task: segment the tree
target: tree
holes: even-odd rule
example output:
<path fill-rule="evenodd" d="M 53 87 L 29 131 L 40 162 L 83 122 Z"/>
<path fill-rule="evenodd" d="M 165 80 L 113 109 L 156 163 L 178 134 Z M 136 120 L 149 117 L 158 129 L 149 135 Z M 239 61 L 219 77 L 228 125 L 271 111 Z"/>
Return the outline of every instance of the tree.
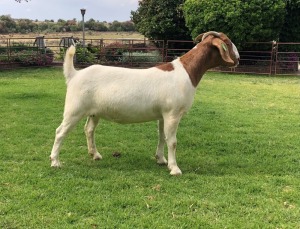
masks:
<path fill-rule="evenodd" d="M 299 42 L 300 40 L 300 0 L 287 0 L 286 3 L 286 13 L 285 17 L 284 24 L 280 33 L 279 37 L 279 41 L 284 42 Z"/>
<path fill-rule="evenodd" d="M 253 1 L 235 0 L 224 1 L 222 0 L 186 0 L 183 8 L 185 17 L 186 23 L 191 32 L 192 36 L 194 38 L 199 34 L 210 30 L 221 31 L 227 34 L 236 44 L 241 49 L 243 44 L 248 41 L 268 41 L 277 40 L 278 38 L 284 22 L 285 12 L 285 7 L 286 5 L 284 0 L 251 0 Z"/>
<path fill-rule="evenodd" d="M 42 22 L 38 24 L 38 30 L 41 31 L 45 31 L 49 28 L 48 23 L 49 22 Z"/>
<path fill-rule="evenodd" d="M 126 22 L 122 22 L 122 25 L 123 31 L 135 31 L 135 26 L 133 22 L 131 21 L 124 21 Z"/>
<path fill-rule="evenodd" d="M 19 32 L 24 33 L 32 32 L 37 30 L 38 26 L 37 24 L 33 23 L 33 21 L 28 19 L 19 19 L 18 23 L 19 31 Z"/>
<path fill-rule="evenodd" d="M 109 26 L 109 30 L 111 31 L 115 31 L 119 32 L 123 30 L 122 25 L 122 23 L 118 21 L 113 21 Z"/>
<path fill-rule="evenodd" d="M 23 19 L 14 19 L 9 15 L 0 15 L 0 34 L 5 33 L 17 33 L 40 32 L 67 32 L 82 31 L 82 21 L 77 22 L 76 17 L 71 20 L 58 19 L 56 23 L 53 19 L 49 20 L 45 19 L 42 23 L 37 20 Z M 109 29 L 113 31 L 135 31 L 135 27 L 133 22 L 129 21 L 121 22 L 115 21 L 111 23 L 95 21 L 94 19 L 89 19 L 85 24 L 87 30 L 100 31 L 108 31 Z M 111 28 L 108 27 L 111 26 Z"/>
<path fill-rule="evenodd" d="M 188 28 L 185 26 L 185 22 L 182 9 L 182 5 L 185 0 L 174 0 L 170 1 L 160 0 L 139 0 L 139 6 L 137 10 L 131 12 L 131 17 L 138 31 L 150 39 L 161 40 L 166 40 L 170 39 L 174 40 L 179 39 L 185 40 L 191 38 L 189 34 Z"/>
<path fill-rule="evenodd" d="M 99 22 L 97 19 L 97 21 L 92 18 L 90 19 L 86 22 L 85 23 L 85 27 L 90 30 L 97 31 L 107 31 L 108 29 L 108 28 L 105 24 L 104 22 Z M 81 22 L 80 24 L 82 25 Z"/>
<path fill-rule="evenodd" d="M 4 33 L 15 32 L 16 30 L 16 22 L 12 19 L 10 15 L 3 15 L 1 16 L 0 17 L 0 33 Z"/>
<path fill-rule="evenodd" d="M 95 31 L 108 31 L 108 26 L 107 28 L 106 23 L 97 21 L 94 28 Z"/>
<path fill-rule="evenodd" d="M 95 30 L 94 29 L 96 26 L 96 21 L 95 20 L 91 18 L 92 19 L 90 19 L 86 22 L 85 23 L 85 27 L 91 30 Z"/>

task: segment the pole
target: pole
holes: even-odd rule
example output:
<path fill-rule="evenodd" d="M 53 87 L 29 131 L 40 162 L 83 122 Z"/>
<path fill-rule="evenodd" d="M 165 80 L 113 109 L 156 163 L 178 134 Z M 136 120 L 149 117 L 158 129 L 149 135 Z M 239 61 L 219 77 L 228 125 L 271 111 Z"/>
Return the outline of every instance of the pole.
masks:
<path fill-rule="evenodd" d="M 83 37 L 83 48 L 85 48 L 85 28 L 84 24 L 85 24 L 84 20 L 84 16 L 86 11 L 86 9 L 81 9 L 82 19 L 82 23 Z"/>

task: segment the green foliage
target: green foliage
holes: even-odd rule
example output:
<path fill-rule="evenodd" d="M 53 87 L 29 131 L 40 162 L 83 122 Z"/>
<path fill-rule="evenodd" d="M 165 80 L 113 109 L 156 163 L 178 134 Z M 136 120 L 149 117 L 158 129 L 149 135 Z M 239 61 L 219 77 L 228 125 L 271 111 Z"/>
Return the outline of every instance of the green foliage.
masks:
<path fill-rule="evenodd" d="M 151 46 L 145 46 L 141 51 L 137 51 L 136 47 L 133 46 L 133 50 L 131 45 L 122 43 L 120 42 L 113 42 L 100 49 L 99 48 L 98 46 L 94 47 L 93 46 L 89 44 L 87 48 L 91 53 L 101 61 L 99 62 L 105 61 L 112 62 L 119 63 L 117 62 L 124 63 L 153 63 L 162 62 L 162 56 L 158 50 L 153 50 L 154 47 L 150 45 Z"/>
<path fill-rule="evenodd" d="M 87 48 L 85 48 L 80 45 L 76 45 L 76 56 L 75 56 L 77 64 L 78 63 L 84 63 L 93 64 L 95 62 L 95 58 L 94 54 L 90 52 Z"/>
<path fill-rule="evenodd" d="M 82 21 L 77 22 L 76 18 L 69 20 L 58 19 L 56 23 L 54 20 L 46 20 L 42 22 L 30 20 L 31 19 L 20 19 L 16 20 L 6 15 L 0 15 L 0 33 L 18 33 L 41 32 L 59 32 L 82 31 Z M 85 22 L 85 29 L 93 31 L 135 31 L 135 27 L 133 22 L 129 21 L 121 22 L 115 21 L 111 23 L 97 21 L 93 19 L 89 19 L 89 20 Z"/>
<path fill-rule="evenodd" d="M 5 47 L 1 47 L 0 50 L 0 54 L 2 54 L 1 59 L 0 57 L 0 62 L 13 62 L 18 63 L 24 66 L 44 66 L 51 65 L 51 62 L 52 64 L 54 58 L 54 54 L 52 50 L 48 48 L 44 49 L 40 49 L 36 47 L 25 45 L 27 44 L 19 43 L 13 43 L 9 48 Z"/>
<path fill-rule="evenodd" d="M 36 50 L 36 47 L 30 46 L 28 46 L 28 45 L 21 42 L 13 42 L 9 48 L 7 47 L 0 47 L 0 53 L 19 52 L 19 51 L 28 50 Z"/>
<path fill-rule="evenodd" d="M 162 57 L 158 50 L 154 50 L 156 51 L 146 52 L 124 52 L 121 58 L 120 59 L 121 62 L 125 62 L 140 63 L 154 63 L 163 62 Z"/>
<path fill-rule="evenodd" d="M 76 54 L 74 58 L 74 60 L 76 63 L 85 64 L 91 64 L 95 63 L 95 58 L 96 48 L 94 49 L 89 48 L 91 47 L 84 48 L 81 44 L 77 44 L 76 47 Z M 64 47 L 60 49 L 58 57 L 58 60 L 64 60 L 65 54 L 68 48 Z"/>
<path fill-rule="evenodd" d="M 235 0 L 226 1 L 220 0 L 187 0 L 184 5 L 184 13 L 187 25 L 190 30 L 193 37 L 195 37 L 199 34 L 211 30 L 224 32 L 238 45 L 241 50 L 242 44 L 248 41 L 268 41 L 277 40 L 284 22 L 285 12 L 285 0 L 255 0 L 251 1 Z"/>
<path fill-rule="evenodd" d="M 183 0 L 164 1 L 160 0 L 144 0 L 139 2 L 139 6 L 137 11 L 131 11 L 132 19 L 135 24 L 138 31 L 150 39 L 157 40 L 175 40 L 180 39 L 185 40 L 190 39 L 190 36 L 184 20 L 182 9 Z"/>
<path fill-rule="evenodd" d="M 279 40 L 281 42 L 300 42 L 300 0 L 287 0 L 286 10 L 287 12 L 285 18 L 284 24 L 280 33 Z"/>
<path fill-rule="evenodd" d="M 108 30 L 111 31 L 115 31 L 119 32 L 124 31 L 135 31 L 135 27 L 133 22 L 129 21 L 124 22 L 112 21 L 114 22 L 110 23 L 109 24 Z"/>
<path fill-rule="evenodd" d="M 37 31 L 38 27 L 38 25 L 31 20 L 27 19 L 19 19 L 17 25 L 16 30 L 20 32 L 21 33 L 27 33 Z"/>
<path fill-rule="evenodd" d="M 17 52 L 12 54 L 13 58 L 12 61 L 20 63 L 21 65 L 28 66 L 44 66 L 51 65 L 51 64 L 53 61 L 53 53 L 49 48 L 45 53 L 45 50 L 41 50 L 37 49 L 35 51 L 33 50 L 25 50 Z"/>
<path fill-rule="evenodd" d="M 85 27 L 90 30 L 95 31 L 108 31 L 108 27 L 107 26 L 104 22 L 100 22 L 93 19 L 89 19 L 86 23 L 85 21 Z M 80 21 L 80 29 L 82 29 L 82 24 Z"/>
<path fill-rule="evenodd" d="M 114 42 L 110 44 L 101 49 L 100 54 L 100 55 L 103 60 L 104 57 L 105 61 L 115 61 L 119 62 L 123 54 L 123 53 L 128 51 L 129 47 L 127 44 L 125 44 L 118 42 Z"/>
<path fill-rule="evenodd" d="M 9 16 L 4 15 L 0 16 L 0 33 L 5 33 L 14 32 L 16 29 L 16 22 Z"/>
<path fill-rule="evenodd" d="M 157 166 L 154 156 L 157 140 L 157 126 L 155 122 L 130 125 L 115 124 L 102 120 L 97 128 L 95 137 L 100 151 L 103 156 L 103 161 L 93 161 L 88 155 L 83 128 L 84 120 L 78 124 L 65 140 L 61 150 L 60 158 L 64 166 L 60 169 L 50 168 L 49 157 L 56 129 L 62 120 L 64 102 L 66 87 L 61 68 L 36 68 L 11 71 L 0 71 L 0 100 L 1 104 L 0 121 L 0 174 L 0 228 L 62 228 L 66 229 L 83 228 L 145 228 L 172 229 L 183 228 L 190 229 L 199 228 L 208 229 L 231 228 L 285 228 L 289 229 L 300 228 L 300 178 L 299 165 L 300 161 L 299 124 L 299 77 L 276 77 L 245 75 L 233 75 L 209 73 L 204 77 L 197 92 L 192 110 L 182 119 L 178 130 L 177 161 L 183 172 L 182 177 L 170 177 L 167 167 Z M 116 151 L 121 152 L 121 158 L 116 158 L 111 155 Z"/>

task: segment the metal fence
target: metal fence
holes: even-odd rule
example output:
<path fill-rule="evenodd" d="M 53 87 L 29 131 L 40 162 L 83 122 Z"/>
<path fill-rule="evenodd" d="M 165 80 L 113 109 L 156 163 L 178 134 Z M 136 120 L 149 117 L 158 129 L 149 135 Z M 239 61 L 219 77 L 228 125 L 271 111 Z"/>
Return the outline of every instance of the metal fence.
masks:
<path fill-rule="evenodd" d="M 66 49 L 72 44 L 77 43 L 76 66 L 87 66 L 91 64 L 99 64 L 117 66 L 134 67 L 138 68 L 154 66 L 158 64 L 172 60 L 184 54 L 195 45 L 192 41 L 169 40 L 165 42 L 161 40 L 133 39 L 85 39 L 86 47 L 81 46 L 80 40 L 70 37 L 54 38 L 40 37 L 33 38 L 0 38 L 0 69 L 11 69 L 20 67 L 35 66 L 61 66 Z M 241 59 L 238 67 L 232 68 L 219 67 L 211 70 L 213 71 L 260 74 L 274 75 L 281 74 L 300 75 L 300 70 L 299 66 L 300 58 L 300 43 L 262 42 L 250 42 L 245 44 L 245 49 L 240 52 Z"/>

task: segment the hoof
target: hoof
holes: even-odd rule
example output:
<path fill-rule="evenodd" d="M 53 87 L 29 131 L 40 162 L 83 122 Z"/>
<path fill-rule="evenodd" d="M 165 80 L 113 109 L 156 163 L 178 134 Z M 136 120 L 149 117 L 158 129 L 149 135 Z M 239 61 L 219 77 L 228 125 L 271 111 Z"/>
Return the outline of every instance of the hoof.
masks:
<path fill-rule="evenodd" d="M 180 167 L 175 166 L 172 168 L 169 167 L 170 171 L 171 169 L 170 175 L 174 176 L 178 176 L 182 175 L 182 173 L 180 169 L 178 168 Z"/>
<path fill-rule="evenodd" d="M 100 152 L 99 154 L 98 152 L 93 155 L 93 160 L 101 160 L 102 159 L 102 155 L 101 157 Z"/>
<path fill-rule="evenodd" d="M 59 160 L 52 160 L 51 158 L 51 167 L 57 168 L 61 167 L 61 164 Z"/>
<path fill-rule="evenodd" d="M 164 158 L 161 160 L 157 160 L 156 163 L 160 165 L 167 165 L 168 163 L 168 161 Z"/>
<path fill-rule="evenodd" d="M 167 160 L 163 157 L 164 158 L 159 158 L 161 159 L 157 158 L 157 164 L 162 165 L 167 165 L 168 164 Z"/>

